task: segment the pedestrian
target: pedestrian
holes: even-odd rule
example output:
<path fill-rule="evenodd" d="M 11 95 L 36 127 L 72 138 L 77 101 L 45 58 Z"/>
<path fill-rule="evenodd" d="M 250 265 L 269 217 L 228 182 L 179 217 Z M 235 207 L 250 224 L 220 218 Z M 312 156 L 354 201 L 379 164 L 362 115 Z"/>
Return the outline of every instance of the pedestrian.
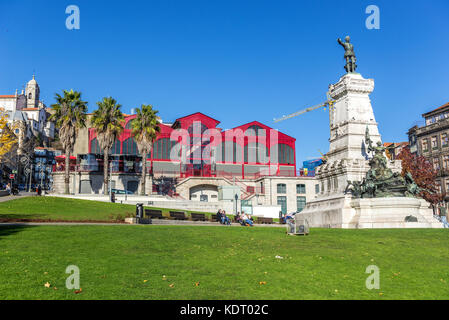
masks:
<path fill-rule="evenodd" d="M 9 182 L 6 186 L 6 190 L 11 196 L 11 187 Z"/>
<path fill-rule="evenodd" d="M 443 224 L 444 228 L 449 228 L 448 217 L 447 209 L 445 207 L 441 206 L 439 211 L 440 211 L 439 213 L 441 221 Z"/>
<path fill-rule="evenodd" d="M 286 223 L 285 216 L 282 212 L 283 211 L 279 211 L 279 220 L 281 224 L 285 224 Z"/>

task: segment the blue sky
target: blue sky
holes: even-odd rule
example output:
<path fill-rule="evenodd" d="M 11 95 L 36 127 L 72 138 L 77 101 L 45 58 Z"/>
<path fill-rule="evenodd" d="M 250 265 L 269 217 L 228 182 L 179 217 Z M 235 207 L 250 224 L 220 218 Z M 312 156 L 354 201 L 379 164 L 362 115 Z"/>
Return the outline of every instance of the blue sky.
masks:
<path fill-rule="evenodd" d="M 421 119 L 421 114 L 449 101 L 449 1 L 347 1 L 267 1 L 263 0 L 153 1 L 61 1 L 0 1 L 0 94 L 11 94 L 27 83 L 34 71 L 41 88 L 41 97 L 47 105 L 53 104 L 55 92 L 72 88 L 82 92 L 91 112 L 102 97 L 111 95 L 121 103 L 125 112 L 144 103 L 153 104 L 165 121 L 172 121 L 181 116 L 200 111 L 222 122 L 220 126 L 225 129 L 257 120 L 296 138 L 297 162 L 317 157 L 328 150 L 329 129 L 327 112 L 319 110 L 276 124 L 272 119 L 324 101 L 328 85 L 336 82 L 344 73 L 343 49 L 335 42 L 338 37 L 351 36 L 358 60 L 358 71 L 366 78 L 375 79 L 375 89 L 371 97 L 376 118 L 384 141 L 406 141 L 406 130 Z M 81 30 L 67 30 L 65 8 L 72 4 L 77 5 L 81 13 Z M 380 30 L 367 30 L 365 8 L 372 3 L 380 8 Z"/>

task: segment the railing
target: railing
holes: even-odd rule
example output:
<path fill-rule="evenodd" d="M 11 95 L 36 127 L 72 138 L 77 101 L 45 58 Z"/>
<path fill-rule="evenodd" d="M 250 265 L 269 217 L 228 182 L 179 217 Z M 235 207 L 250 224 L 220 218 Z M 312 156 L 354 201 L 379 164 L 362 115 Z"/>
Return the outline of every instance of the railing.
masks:
<path fill-rule="evenodd" d="M 265 188 L 263 187 L 257 187 L 251 186 L 247 186 L 246 191 L 249 194 L 265 194 Z"/>
<path fill-rule="evenodd" d="M 97 165 L 70 165 L 70 171 L 72 172 L 77 171 L 75 172 L 92 173 L 103 173 L 104 167 L 101 163 Z M 113 173 L 129 173 L 140 174 L 141 172 L 141 167 L 133 167 L 119 166 L 113 165 L 109 170 Z M 64 172 L 65 170 L 65 165 L 53 165 L 53 172 Z"/>
<path fill-rule="evenodd" d="M 304 169 L 299 169 L 297 172 L 297 176 L 306 177 L 315 177 L 315 170 L 307 170 L 307 174 L 306 175 Z"/>
<path fill-rule="evenodd" d="M 226 178 L 231 181 L 235 179 L 243 183 L 244 180 L 255 180 L 264 177 L 274 176 L 281 177 L 315 177 L 315 170 L 308 170 L 306 175 L 304 170 L 300 169 L 295 172 L 294 170 L 282 170 L 271 172 L 265 171 L 267 172 L 246 173 L 243 175 L 241 171 L 237 172 L 216 171 L 206 168 L 200 170 L 194 169 L 189 169 L 181 172 L 176 170 L 168 171 L 153 170 L 151 166 L 147 166 L 147 174 L 155 176 L 176 176 L 181 178 L 196 177 L 221 177 Z M 116 161 L 112 161 L 112 168 L 110 169 L 112 173 L 120 173 L 141 174 L 142 169 L 141 166 L 136 163 L 132 166 L 127 166 L 123 163 L 117 163 Z M 93 173 L 103 173 L 103 163 L 99 162 L 98 164 L 86 164 L 70 165 L 70 171 Z M 65 172 L 65 164 L 59 164 L 53 165 L 53 172 Z"/>

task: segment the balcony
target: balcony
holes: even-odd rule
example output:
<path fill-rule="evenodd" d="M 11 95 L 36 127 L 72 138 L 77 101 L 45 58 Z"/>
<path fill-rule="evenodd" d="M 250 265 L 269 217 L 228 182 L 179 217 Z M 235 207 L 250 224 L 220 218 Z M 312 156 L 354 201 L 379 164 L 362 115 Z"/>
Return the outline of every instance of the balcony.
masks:
<path fill-rule="evenodd" d="M 102 174 L 104 171 L 104 167 L 102 162 L 97 164 L 76 164 L 78 165 L 72 164 L 70 166 L 70 172 L 93 173 L 97 173 Z M 139 165 L 127 166 L 122 163 L 113 163 L 111 168 L 109 169 L 111 173 L 130 174 L 141 174 L 141 168 Z M 65 172 L 65 164 L 54 164 L 53 167 L 53 172 Z"/>

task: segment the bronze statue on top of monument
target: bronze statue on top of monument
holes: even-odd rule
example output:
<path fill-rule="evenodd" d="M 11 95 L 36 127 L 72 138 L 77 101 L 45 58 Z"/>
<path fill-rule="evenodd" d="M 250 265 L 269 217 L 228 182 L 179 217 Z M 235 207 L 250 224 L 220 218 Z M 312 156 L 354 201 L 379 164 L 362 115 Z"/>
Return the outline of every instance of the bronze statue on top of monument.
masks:
<path fill-rule="evenodd" d="M 365 143 L 368 147 L 368 150 L 375 153 L 369 161 L 370 168 L 361 182 L 355 181 L 348 181 L 345 194 L 349 192 L 356 198 L 370 198 L 393 197 L 415 197 L 422 191 L 417 185 L 408 171 L 403 178 L 400 173 L 393 173 L 391 169 L 387 167 L 387 160 L 384 154 L 386 148 L 382 144 L 380 140 L 375 147 L 370 139 L 368 127 L 367 126 L 365 136 Z"/>
<path fill-rule="evenodd" d="M 338 37 L 338 42 L 345 50 L 344 58 L 346 59 L 346 64 L 344 68 L 345 68 L 347 73 L 355 73 L 355 71 L 357 67 L 356 62 L 356 58 L 354 50 L 353 44 L 350 43 L 350 38 L 351 37 L 347 36 L 345 38 L 345 42 L 344 42 L 339 38 Z"/>

